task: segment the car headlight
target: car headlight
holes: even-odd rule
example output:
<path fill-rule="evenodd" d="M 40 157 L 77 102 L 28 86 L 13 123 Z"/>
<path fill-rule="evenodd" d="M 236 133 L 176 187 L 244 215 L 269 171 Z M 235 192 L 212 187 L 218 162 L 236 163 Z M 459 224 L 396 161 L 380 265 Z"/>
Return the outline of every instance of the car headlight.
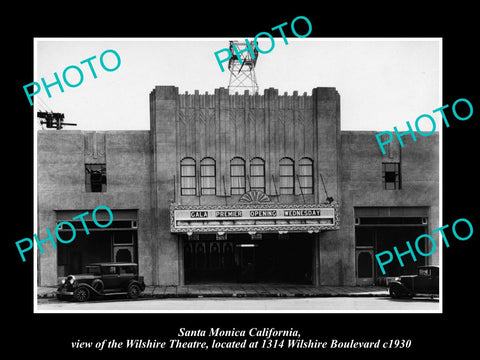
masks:
<path fill-rule="evenodd" d="M 68 275 L 65 280 L 65 284 L 73 285 L 75 282 L 75 277 L 72 275 Z"/>
<path fill-rule="evenodd" d="M 65 279 L 62 279 L 61 282 L 62 285 L 66 284 L 65 283 Z"/>
<path fill-rule="evenodd" d="M 397 281 L 401 281 L 401 278 L 399 277 L 395 277 L 395 279 L 393 280 Z"/>

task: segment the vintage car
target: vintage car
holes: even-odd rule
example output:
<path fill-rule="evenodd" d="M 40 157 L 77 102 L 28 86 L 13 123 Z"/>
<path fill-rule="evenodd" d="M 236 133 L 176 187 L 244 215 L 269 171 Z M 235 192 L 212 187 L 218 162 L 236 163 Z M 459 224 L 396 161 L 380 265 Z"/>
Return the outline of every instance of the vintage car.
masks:
<path fill-rule="evenodd" d="M 93 263 L 86 266 L 86 272 L 82 274 L 69 275 L 61 279 L 61 283 L 58 288 L 56 295 L 58 299 L 72 298 L 77 301 L 83 302 L 88 300 L 92 297 L 103 297 L 107 295 L 117 295 L 124 294 L 133 299 L 137 298 L 145 288 L 143 276 L 138 276 L 138 266 L 134 263 L 122 263 L 107 262 L 103 263 Z"/>
<path fill-rule="evenodd" d="M 402 275 L 389 283 L 389 293 L 392 298 L 411 297 L 421 295 L 427 295 L 433 296 L 439 294 L 439 266 L 419 266 L 416 275 Z"/>

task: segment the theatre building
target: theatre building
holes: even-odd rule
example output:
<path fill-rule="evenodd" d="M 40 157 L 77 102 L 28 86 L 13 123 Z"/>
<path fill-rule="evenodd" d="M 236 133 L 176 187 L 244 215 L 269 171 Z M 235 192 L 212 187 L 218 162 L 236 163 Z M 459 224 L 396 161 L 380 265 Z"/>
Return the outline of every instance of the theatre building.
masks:
<path fill-rule="evenodd" d="M 76 239 L 68 244 L 57 243 L 57 247 L 44 243 L 44 253 L 37 253 L 38 285 L 55 285 L 59 276 L 81 272 L 87 263 L 103 261 L 131 261 L 139 263 L 139 270 L 148 285 L 177 285 L 201 283 L 290 283 L 320 285 L 362 285 L 378 283 L 383 276 L 375 260 L 374 254 L 397 247 L 402 251 L 407 250 L 405 243 L 439 227 L 439 148 L 438 134 L 413 140 L 409 134 L 403 136 L 403 147 L 394 139 L 383 156 L 373 131 L 341 131 L 340 95 L 335 88 L 317 87 L 309 94 L 279 94 L 275 88 L 266 89 L 263 94 L 230 94 L 226 88 L 216 89 L 213 94 L 180 94 L 175 86 L 156 86 L 150 94 L 150 131 L 116 131 L 38 130 L 37 161 L 38 203 L 38 238 L 47 239 L 46 229 L 54 230 L 60 222 L 70 221 L 76 229 Z M 438 264 L 438 251 L 427 257 L 417 256 L 417 262 L 404 255 L 404 268 L 395 261 L 385 267 L 388 277 L 411 272 L 420 264 Z M 91 211 L 100 205 L 109 206 L 113 215 L 113 223 L 104 229 L 94 225 Z M 58 229 L 59 236 L 70 240 L 73 229 L 62 224 Z M 96 221 L 109 221 L 107 211 L 96 211 Z M 432 245 L 423 238 L 418 244 L 427 254 Z M 72 219 L 84 212 L 88 233 L 79 218 Z"/>

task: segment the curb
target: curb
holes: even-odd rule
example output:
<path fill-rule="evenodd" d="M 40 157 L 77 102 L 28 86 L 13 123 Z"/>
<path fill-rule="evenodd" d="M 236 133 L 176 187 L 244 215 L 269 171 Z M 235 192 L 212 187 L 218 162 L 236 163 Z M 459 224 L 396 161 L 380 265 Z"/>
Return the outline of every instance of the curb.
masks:
<path fill-rule="evenodd" d="M 337 297 L 389 297 L 389 294 L 385 292 L 384 294 L 373 294 L 369 293 L 361 294 L 329 294 L 325 293 L 313 294 L 249 294 L 184 294 L 180 295 L 176 294 L 160 295 L 148 295 L 142 294 L 141 298 L 163 299 L 170 298 L 314 298 Z"/>
<path fill-rule="evenodd" d="M 340 292 L 332 291 L 328 292 L 322 291 L 317 292 L 313 291 L 309 293 L 301 292 L 262 292 L 260 293 L 256 292 L 234 291 L 225 293 L 221 291 L 207 292 L 188 292 L 174 293 L 170 292 L 166 293 L 155 293 L 156 286 L 141 293 L 140 298 L 147 299 L 186 298 L 304 298 L 327 297 L 388 297 L 389 295 L 388 290 L 380 290 L 373 292 Z M 44 290 L 37 292 L 37 299 L 55 298 L 55 288 L 50 291 L 46 291 Z"/>

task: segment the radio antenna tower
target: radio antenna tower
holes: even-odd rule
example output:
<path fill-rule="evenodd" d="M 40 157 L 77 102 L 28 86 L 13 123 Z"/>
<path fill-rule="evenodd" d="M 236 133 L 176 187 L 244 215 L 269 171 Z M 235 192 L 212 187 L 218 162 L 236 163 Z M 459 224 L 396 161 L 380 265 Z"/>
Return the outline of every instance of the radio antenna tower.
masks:
<path fill-rule="evenodd" d="M 255 73 L 255 67 L 258 56 L 258 51 L 255 47 L 253 41 L 250 42 L 250 46 L 253 51 L 253 58 L 251 52 L 247 49 L 248 45 L 244 42 L 238 41 L 230 41 L 229 49 L 232 55 L 229 61 L 228 67 L 230 71 L 230 77 L 228 89 L 231 94 L 239 90 L 249 90 L 252 95 L 258 92 L 258 86 Z M 237 52 L 233 49 L 234 45 L 237 50 Z M 238 51 L 240 58 L 236 55 Z"/>

